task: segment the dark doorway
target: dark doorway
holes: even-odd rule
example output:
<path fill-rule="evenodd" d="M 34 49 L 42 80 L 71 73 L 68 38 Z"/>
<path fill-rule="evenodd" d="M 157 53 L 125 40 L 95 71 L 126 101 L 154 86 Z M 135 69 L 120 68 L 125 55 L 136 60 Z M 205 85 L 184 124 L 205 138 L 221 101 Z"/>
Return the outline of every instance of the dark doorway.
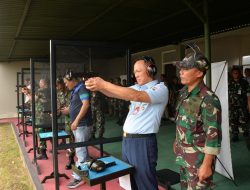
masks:
<path fill-rule="evenodd" d="M 173 77 L 177 76 L 176 75 L 176 66 L 175 66 L 171 64 L 165 64 L 164 67 L 164 72 L 166 76 L 166 77 L 168 83 L 172 81 Z"/>

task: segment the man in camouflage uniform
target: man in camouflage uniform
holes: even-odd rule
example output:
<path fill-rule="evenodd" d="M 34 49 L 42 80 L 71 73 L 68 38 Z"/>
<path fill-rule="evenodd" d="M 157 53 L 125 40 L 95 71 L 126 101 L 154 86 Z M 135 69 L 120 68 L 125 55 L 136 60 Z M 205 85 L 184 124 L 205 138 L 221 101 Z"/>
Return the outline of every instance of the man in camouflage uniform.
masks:
<path fill-rule="evenodd" d="M 48 80 L 43 78 L 39 80 L 39 88 L 36 93 L 35 98 L 35 111 L 36 125 L 50 125 L 51 121 L 50 112 L 50 91 L 48 87 Z M 41 140 L 40 141 L 39 147 L 38 149 L 41 154 L 37 157 L 37 160 L 47 160 L 48 158 L 46 152 L 46 147 L 47 149 L 46 142 L 47 141 Z M 44 128 L 38 128 L 37 132 L 45 132 L 52 129 Z"/>
<path fill-rule="evenodd" d="M 113 117 L 115 112 L 114 111 L 115 102 L 114 98 L 110 97 L 108 97 L 106 96 L 105 98 L 107 102 L 108 106 L 108 115 L 111 117 Z M 114 81 L 111 77 L 110 82 L 113 83 L 114 83 Z"/>
<path fill-rule="evenodd" d="M 119 99 L 115 98 L 114 97 L 111 101 L 111 103 L 113 106 L 113 117 L 115 118 L 119 117 L 119 111 L 121 110 L 119 110 L 121 101 Z M 120 77 L 116 77 L 114 81 L 114 84 L 117 85 L 121 86 L 121 81 Z"/>
<path fill-rule="evenodd" d="M 231 76 L 232 78 L 230 79 L 228 88 L 229 94 L 229 111 L 230 115 L 229 120 L 232 132 L 232 141 L 235 142 L 239 140 L 238 136 L 239 132 L 239 127 L 242 127 L 243 131 L 244 131 L 243 136 L 248 137 L 249 135 L 249 130 L 247 124 L 248 118 L 247 97 L 248 89 L 249 87 L 248 82 L 241 77 L 241 72 L 239 68 L 237 67 L 233 67 L 231 71 Z"/>
<path fill-rule="evenodd" d="M 118 121 L 116 123 L 121 126 L 123 126 L 124 123 L 128 112 L 129 110 L 128 111 L 129 106 L 129 102 L 119 99 L 117 99 L 118 103 Z"/>
<path fill-rule="evenodd" d="M 177 103 L 176 126 L 176 139 L 173 147 L 176 155 L 176 162 L 180 167 L 180 171 L 181 189 L 211 189 L 212 184 L 212 178 L 214 167 L 215 156 L 220 153 L 221 139 L 221 109 L 220 102 L 217 96 L 204 84 L 203 79 L 207 69 L 209 68 L 209 63 L 199 49 L 195 44 L 191 44 L 190 46 L 189 52 L 186 52 L 186 56 L 182 61 L 177 63 L 180 69 L 181 84 L 186 85 L 181 89 L 180 96 Z"/>
<path fill-rule="evenodd" d="M 96 130 L 98 130 L 98 138 L 99 138 L 103 137 L 104 131 L 105 118 L 103 110 L 102 101 L 103 103 L 103 97 L 101 93 L 97 92 L 91 92 L 91 107 L 93 123 L 93 127 L 91 135 L 92 140 L 93 139 L 95 139 Z"/>
<path fill-rule="evenodd" d="M 65 131 L 69 134 L 71 135 L 69 139 L 66 139 L 67 143 L 74 143 L 74 136 L 72 131 L 70 127 L 70 119 L 69 114 L 67 114 L 65 115 L 61 113 L 61 109 L 64 109 L 69 107 L 70 103 L 70 92 L 66 87 L 65 85 L 62 77 L 58 77 L 56 81 L 57 93 L 57 103 L 58 115 L 60 118 L 64 120 L 65 126 Z M 68 151 L 67 155 L 69 160 L 65 167 L 66 171 L 67 170 L 71 169 L 73 164 L 75 164 L 74 159 L 75 153 L 75 149 L 73 148 L 69 148 Z"/>
<path fill-rule="evenodd" d="M 64 120 L 65 124 L 65 130 L 66 132 L 71 133 L 72 132 L 70 128 L 70 120 L 69 115 L 62 115 L 61 110 L 62 109 L 66 107 L 69 107 L 70 101 L 70 93 L 68 89 L 66 87 L 64 83 L 63 78 L 57 78 L 56 82 L 57 92 L 57 106 L 58 116 L 59 116 Z"/>

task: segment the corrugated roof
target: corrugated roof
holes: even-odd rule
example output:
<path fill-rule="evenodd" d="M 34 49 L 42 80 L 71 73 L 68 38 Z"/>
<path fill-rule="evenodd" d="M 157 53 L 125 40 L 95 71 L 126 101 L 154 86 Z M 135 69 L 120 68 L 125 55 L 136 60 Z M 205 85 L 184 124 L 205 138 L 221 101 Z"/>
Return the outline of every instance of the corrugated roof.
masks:
<path fill-rule="evenodd" d="M 167 0 L 109 0 L 105 1 L 101 0 L 84 0 L 78 1 L 56 0 L 28 0 L 24 1 L 16 0 L 0 1 L 0 60 L 6 60 L 43 57 L 49 57 L 49 39 L 55 39 L 70 40 L 93 41 L 125 43 L 135 52 L 141 50 L 180 42 L 185 39 L 203 35 L 203 24 L 201 20 L 204 19 L 203 1 L 197 0 L 177 0 L 173 1 Z M 241 27 L 249 26 L 250 20 L 250 1 L 244 1 L 208 0 L 209 19 L 211 32 L 216 33 Z"/>

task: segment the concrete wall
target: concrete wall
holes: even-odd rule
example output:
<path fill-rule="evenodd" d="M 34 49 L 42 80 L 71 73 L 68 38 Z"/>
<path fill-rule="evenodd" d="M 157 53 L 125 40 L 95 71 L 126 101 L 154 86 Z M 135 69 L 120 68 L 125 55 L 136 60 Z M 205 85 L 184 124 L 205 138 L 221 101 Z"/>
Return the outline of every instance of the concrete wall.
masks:
<path fill-rule="evenodd" d="M 241 65 L 243 56 L 250 55 L 250 27 L 241 29 L 220 34 L 212 35 L 211 38 L 211 62 L 217 62 L 226 60 L 228 63 L 230 69 L 234 65 Z M 181 44 L 176 45 L 170 45 L 150 50 L 136 53 L 132 55 L 132 60 L 143 55 L 147 55 L 151 56 L 155 59 L 158 70 L 157 78 L 159 78 L 159 75 L 163 73 L 162 53 L 166 51 L 175 50 L 177 55 L 176 59 L 171 60 L 174 61 L 182 59 L 181 54 Z M 196 42 L 200 48 L 203 53 L 204 51 L 204 38 L 198 38 L 190 41 L 185 41 L 185 43 L 190 42 Z"/>
<path fill-rule="evenodd" d="M 214 35 L 211 36 L 211 61 L 214 62 L 222 61 L 226 60 L 228 63 L 230 68 L 234 65 L 241 65 L 243 56 L 250 55 L 250 28 L 244 28 L 237 30 L 228 32 Z M 201 39 L 196 39 L 191 41 L 199 42 L 197 43 L 203 52 L 204 52 L 204 42 L 203 38 L 199 38 Z"/>
<path fill-rule="evenodd" d="M 153 57 L 155 61 L 157 68 L 158 69 L 156 78 L 160 79 L 160 73 L 161 75 L 164 71 L 163 72 L 162 61 L 162 54 L 163 52 L 167 52 L 172 50 L 176 50 L 176 58 L 173 60 L 171 61 L 175 61 L 178 60 L 180 56 L 180 52 L 179 47 L 178 45 L 169 45 L 167 46 L 166 46 L 150 50 L 136 53 L 132 55 L 132 61 L 133 61 L 142 56 L 146 56 L 145 55 Z"/>
<path fill-rule="evenodd" d="M 0 63 L 0 86 L 1 90 L 0 95 L 0 119 L 3 118 L 15 117 L 17 112 L 16 108 L 17 102 L 17 98 L 15 90 L 16 90 L 16 76 L 17 72 L 21 72 L 21 68 L 29 68 L 29 61 L 25 62 L 10 62 Z"/>

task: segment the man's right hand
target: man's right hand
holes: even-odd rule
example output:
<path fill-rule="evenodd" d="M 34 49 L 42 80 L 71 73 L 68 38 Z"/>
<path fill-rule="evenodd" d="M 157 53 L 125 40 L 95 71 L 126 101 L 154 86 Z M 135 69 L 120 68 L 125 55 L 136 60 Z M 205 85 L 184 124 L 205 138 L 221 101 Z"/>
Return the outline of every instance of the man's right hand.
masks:
<path fill-rule="evenodd" d="M 73 131 L 77 129 L 79 123 L 75 120 L 71 125 L 71 130 Z"/>
<path fill-rule="evenodd" d="M 69 108 L 68 107 L 64 107 L 60 109 L 60 113 L 64 115 L 68 115 L 69 113 Z"/>

